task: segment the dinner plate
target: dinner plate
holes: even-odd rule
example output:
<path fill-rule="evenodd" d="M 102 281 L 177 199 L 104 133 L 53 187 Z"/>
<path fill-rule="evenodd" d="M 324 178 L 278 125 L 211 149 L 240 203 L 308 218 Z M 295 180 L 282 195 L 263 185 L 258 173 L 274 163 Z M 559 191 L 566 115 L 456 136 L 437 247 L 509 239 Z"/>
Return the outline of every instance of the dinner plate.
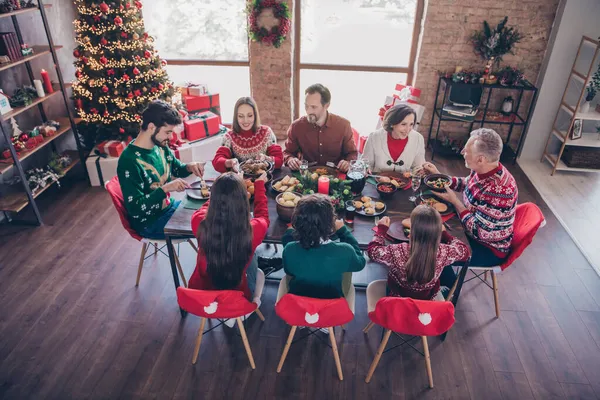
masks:
<path fill-rule="evenodd" d="M 205 200 L 210 198 L 210 192 L 208 197 L 203 197 L 200 190 L 190 190 L 186 190 L 186 195 L 191 198 L 194 199 L 201 200 Z M 189 185 L 193 188 L 197 188 L 199 189 L 201 186 L 201 181 L 197 180 Z M 211 188 L 213 182 L 208 182 L 204 181 L 209 189 Z"/>
<path fill-rule="evenodd" d="M 440 212 L 441 215 L 444 216 L 454 213 L 455 213 L 455 209 L 453 205 L 440 199 L 440 198 L 431 193 L 421 193 L 421 195 L 417 197 L 415 201 L 415 205 L 419 205 L 425 203 L 427 205 L 431 198 L 437 202 L 445 204 L 448 208 L 445 212 Z"/>
<path fill-rule="evenodd" d="M 364 211 L 364 207 L 359 209 L 360 208 L 356 208 L 356 214 L 357 214 L 368 217 L 375 217 L 381 215 L 387 210 L 387 206 L 383 200 L 369 196 L 366 197 L 372 197 L 371 198 L 371 203 L 380 202 L 384 203 L 384 208 L 381 210 L 375 210 L 375 214 L 366 214 Z M 366 196 L 358 196 L 353 199 L 355 201 L 360 201 L 361 197 L 365 197 Z"/>
<path fill-rule="evenodd" d="M 326 170 L 326 173 L 319 173 L 319 176 L 325 175 L 326 176 L 330 176 L 337 177 L 339 172 L 337 169 L 326 166 L 314 166 L 307 169 L 311 172 L 311 174 L 316 172 L 320 170 L 319 172 L 325 172 Z"/>
<path fill-rule="evenodd" d="M 402 224 L 401 221 L 397 221 L 391 223 L 387 232 L 387 235 L 396 240 L 401 241 L 407 242 L 410 240 L 408 236 L 406 236 L 405 229 Z"/>
<path fill-rule="evenodd" d="M 376 174 L 376 175 L 388 177 L 397 181 L 400 185 L 397 189 L 403 189 L 407 187 L 407 185 L 410 185 L 410 178 L 405 178 L 402 174 L 402 173 L 390 171 L 386 171 Z M 380 178 L 376 178 L 376 183 L 381 183 L 381 182 Z"/>
<path fill-rule="evenodd" d="M 267 173 L 269 173 L 273 170 L 274 166 L 274 163 L 270 161 L 265 161 L 262 161 L 268 164 L 268 168 L 266 170 Z M 245 178 L 257 178 L 261 175 L 259 174 L 255 174 L 243 172 Z M 243 167 L 249 160 L 240 163 L 240 170 L 243 171 Z"/>
<path fill-rule="evenodd" d="M 285 178 L 285 176 L 283 176 L 270 182 L 271 188 L 274 192 L 279 193 L 283 193 L 283 191 L 277 189 L 272 186 L 279 182 Z M 289 174 L 286 176 L 289 176 L 291 178 L 295 178 L 295 176 Z M 296 191 L 295 189 L 292 191 Z M 297 186 L 298 184 L 294 185 Z M 297 177 L 296 179 L 298 179 Z"/>

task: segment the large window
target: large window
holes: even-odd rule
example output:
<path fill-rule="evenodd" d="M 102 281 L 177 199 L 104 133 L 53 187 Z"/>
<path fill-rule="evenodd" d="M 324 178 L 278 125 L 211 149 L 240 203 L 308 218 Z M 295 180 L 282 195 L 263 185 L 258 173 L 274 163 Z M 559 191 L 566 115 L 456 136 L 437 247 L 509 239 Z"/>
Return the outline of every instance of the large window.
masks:
<path fill-rule="evenodd" d="M 222 119 L 224 123 L 230 123 L 233 115 L 233 106 L 238 97 L 250 95 L 247 25 L 245 10 L 246 0 L 145 0 L 143 10 L 146 29 L 155 39 L 155 45 L 161 57 L 168 61 L 167 70 L 171 80 L 177 83 L 183 83 L 187 81 L 195 81 L 208 84 L 211 91 L 220 94 Z"/>
<path fill-rule="evenodd" d="M 382 106 L 386 96 L 392 93 L 396 83 L 412 83 L 417 42 L 423 10 L 423 0 L 296 0 L 296 26 L 300 28 L 295 37 L 295 65 L 296 79 L 294 83 L 296 117 L 305 114 L 303 103 L 305 88 L 314 83 L 321 83 L 329 87 L 332 93 L 331 111 L 350 120 L 354 128 L 364 135 L 373 131 L 376 125 L 378 109 Z"/>

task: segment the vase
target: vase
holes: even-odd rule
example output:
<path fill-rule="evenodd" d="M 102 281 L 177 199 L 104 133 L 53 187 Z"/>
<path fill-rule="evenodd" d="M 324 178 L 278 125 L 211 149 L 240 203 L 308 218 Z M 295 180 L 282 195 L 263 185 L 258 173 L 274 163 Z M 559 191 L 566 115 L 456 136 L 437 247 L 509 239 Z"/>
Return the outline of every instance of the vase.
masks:
<path fill-rule="evenodd" d="M 579 112 L 584 113 L 588 113 L 590 109 L 590 102 L 588 101 L 583 101 L 585 102 L 581 104 L 579 108 Z"/>

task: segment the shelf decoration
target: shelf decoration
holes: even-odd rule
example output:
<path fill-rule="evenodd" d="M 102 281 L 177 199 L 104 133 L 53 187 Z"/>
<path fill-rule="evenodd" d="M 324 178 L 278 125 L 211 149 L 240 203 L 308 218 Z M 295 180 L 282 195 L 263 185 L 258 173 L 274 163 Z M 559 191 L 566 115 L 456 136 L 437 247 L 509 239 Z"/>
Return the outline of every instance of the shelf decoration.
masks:
<path fill-rule="evenodd" d="M 33 0 L 2 0 L 0 3 L 0 14 L 4 14 L 7 13 L 26 8 L 33 8 L 37 6 Z"/>
<path fill-rule="evenodd" d="M 8 97 L 0 88 L 0 114 L 4 115 L 5 114 L 11 111 L 12 111 L 12 107 L 10 106 L 10 102 Z"/>
<path fill-rule="evenodd" d="M 174 93 L 173 85 L 169 80 L 165 67 L 167 62 L 161 59 L 154 47 L 154 39 L 145 32 L 141 10 L 143 5 L 140 1 L 124 0 L 119 2 L 91 0 L 74 0 L 79 15 L 74 22 L 77 46 L 73 51 L 76 69 L 76 80 L 73 85 L 73 95 L 78 115 L 83 121 L 78 130 L 83 134 L 86 146 L 91 148 L 96 143 L 111 139 L 124 140 L 129 136 L 135 137 L 139 133 L 142 112 L 152 100 L 161 99 L 169 101 Z"/>
<path fill-rule="evenodd" d="M 248 29 L 251 40 L 265 44 L 272 44 L 275 48 L 279 48 L 285 39 L 291 28 L 290 13 L 287 3 L 277 0 L 253 0 L 249 2 L 247 10 L 248 18 Z"/>
<path fill-rule="evenodd" d="M 42 78 L 43 84 L 44 90 L 45 88 L 46 93 L 50 94 L 54 92 L 52 85 L 48 72 L 44 69 L 42 69 L 40 73 Z"/>
<path fill-rule="evenodd" d="M 30 104 L 38 97 L 37 92 L 35 88 L 31 86 L 25 86 L 16 89 L 14 93 L 10 99 L 10 105 L 13 107 L 22 107 L 26 106 Z"/>
<path fill-rule="evenodd" d="M 52 153 L 50 161 L 48 167 L 61 177 L 65 175 L 65 169 L 71 165 L 73 161 L 69 155 L 65 153 L 64 154 Z"/>
<path fill-rule="evenodd" d="M 27 44 L 22 44 L 21 47 L 21 52 L 23 56 L 29 56 L 33 54 L 34 52 L 33 48 L 32 48 Z"/>
<path fill-rule="evenodd" d="M 26 175 L 28 182 L 29 186 L 33 194 L 51 184 L 55 182 L 60 188 L 59 175 L 49 166 L 42 168 L 37 168 L 26 171 Z"/>
<path fill-rule="evenodd" d="M 498 67 L 504 55 L 509 54 L 513 54 L 513 46 L 521 41 L 522 36 L 518 30 L 513 27 L 506 27 L 508 17 L 505 17 L 493 30 L 486 20 L 483 23 L 483 31 L 475 31 L 471 37 L 475 53 L 481 56 L 486 62 L 486 73 L 490 73 L 493 66 Z"/>
<path fill-rule="evenodd" d="M 34 86 L 36 90 L 38 97 L 40 97 L 40 98 L 45 96 L 45 93 L 41 81 L 36 79 L 35 81 L 34 79 Z"/>
<path fill-rule="evenodd" d="M 495 72 L 495 74 L 498 79 L 498 83 L 504 86 L 516 86 L 521 85 L 525 78 L 524 74 L 517 68 L 508 66 L 499 71 Z"/>

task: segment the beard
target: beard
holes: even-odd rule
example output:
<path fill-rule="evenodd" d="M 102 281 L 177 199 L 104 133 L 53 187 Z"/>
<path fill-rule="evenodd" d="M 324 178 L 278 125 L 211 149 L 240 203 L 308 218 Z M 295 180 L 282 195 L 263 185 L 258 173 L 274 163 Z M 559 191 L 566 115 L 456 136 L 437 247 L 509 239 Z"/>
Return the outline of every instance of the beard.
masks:
<path fill-rule="evenodd" d="M 315 124 L 317 122 L 318 118 L 315 114 L 308 114 L 307 117 L 309 122 Z"/>
<path fill-rule="evenodd" d="M 162 141 L 159 141 L 156 137 L 160 130 L 160 128 L 156 128 L 154 132 L 151 137 L 152 142 L 156 145 L 160 147 L 167 148 L 169 144 L 169 139 L 166 139 Z"/>

